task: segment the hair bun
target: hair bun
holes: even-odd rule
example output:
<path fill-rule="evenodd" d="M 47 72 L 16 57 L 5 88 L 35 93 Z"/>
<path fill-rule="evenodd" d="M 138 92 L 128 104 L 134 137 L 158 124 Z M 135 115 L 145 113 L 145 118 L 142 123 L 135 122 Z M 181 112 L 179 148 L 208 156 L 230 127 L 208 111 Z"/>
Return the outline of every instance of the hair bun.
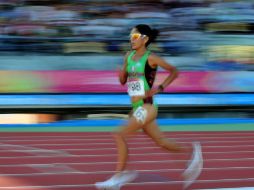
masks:
<path fill-rule="evenodd" d="M 147 35 L 149 38 L 148 42 L 146 44 L 147 47 L 151 42 L 154 42 L 159 34 L 159 31 L 156 29 L 151 29 L 151 27 L 149 25 L 145 24 L 138 24 L 140 25 L 136 25 L 135 28 L 136 30 L 137 28 L 137 31 L 144 35 Z"/>
<path fill-rule="evenodd" d="M 151 38 L 151 42 L 155 41 L 157 37 L 159 34 L 159 30 L 155 29 L 152 29 L 151 32 L 152 33 Z"/>
<path fill-rule="evenodd" d="M 152 33 L 155 38 L 159 35 L 159 30 L 155 29 L 152 29 Z"/>

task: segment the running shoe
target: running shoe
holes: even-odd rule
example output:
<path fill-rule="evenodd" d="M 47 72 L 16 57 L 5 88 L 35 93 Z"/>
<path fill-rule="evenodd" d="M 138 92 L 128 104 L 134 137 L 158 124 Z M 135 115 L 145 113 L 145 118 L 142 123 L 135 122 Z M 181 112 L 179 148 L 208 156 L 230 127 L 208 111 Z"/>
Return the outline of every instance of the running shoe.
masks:
<path fill-rule="evenodd" d="M 95 187 L 100 190 L 120 190 L 121 187 L 127 183 L 131 182 L 131 181 L 135 180 L 138 175 L 136 171 L 123 171 L 123 172 L 113 175 L 111 178 L 103 182 L 99 182 L 95 183 Z"/>
<path fill-rule="evenodd" d="M 184 180 L 184 189 L 185 189 L 191 185 L 200 175 L 202 171 L 203 167 L 203 159 L 201 146 L 199 142 L 195 142 L 194 144 L 193 142 L 193 148 L 192 159 L 191 159 L 187 168 L 184 172 L 183 174 Z"/>

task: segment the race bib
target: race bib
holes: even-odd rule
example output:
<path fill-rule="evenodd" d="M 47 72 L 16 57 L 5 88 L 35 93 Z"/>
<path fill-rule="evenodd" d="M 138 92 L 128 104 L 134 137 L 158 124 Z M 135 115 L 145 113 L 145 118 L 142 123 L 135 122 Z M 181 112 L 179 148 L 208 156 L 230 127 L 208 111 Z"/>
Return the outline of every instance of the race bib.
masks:
<path fill-rule="evenodd" d="M 128 94 L 131 96 L 144 96 L 145 94 L 144 85 L 144 81 L 139 79 L 140 80 L 137 80 L 129 81 L 127 85 L 128 85 Z"/>
<path fill-rule="evenodd" d="M 133 115 L 136 119 L 137 121 L 143 124 L 145 123 L 147 116 L 147 110 L 140 106 L 140 107 L 137 108 L 133 114 Z"/>

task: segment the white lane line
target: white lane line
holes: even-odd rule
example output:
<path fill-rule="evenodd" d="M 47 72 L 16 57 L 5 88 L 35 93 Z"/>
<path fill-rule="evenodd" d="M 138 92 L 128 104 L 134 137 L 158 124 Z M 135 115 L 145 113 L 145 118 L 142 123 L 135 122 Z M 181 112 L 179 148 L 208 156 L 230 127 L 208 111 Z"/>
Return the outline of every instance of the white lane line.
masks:
<path fill-rule="evenodd" d="M 194 189 L 197 190 L 253 190 L 254 188 L 254 187 L 238 187 L 234 188 L 222 188 L 208 189 Z"/>
<path fill-rule="evenodd" d="M 47 157 L 60 157 L 66 157 L 72 155 L 62 150 L 51 150 L 39 148 L 35 148 L 30 146 L 20 145 L 1 144 L 3 149 L 9 150 L 10 148 L 14 148 L 18 149 L 15 151 L 27 152 L 33 155 L 32 157 L 42 157 L 40 156 Z M 66 166 L 62 164 L 60 165 L 55 165 L 49 164 L 51 165 L 41 165 L 33 166 L 33 168 L 39 170 L 37 171 L 46 172 L 59 172 L 57 173 L 66 172 L 75 172 L 79 171 L 75 169 L 70 167 L 71 166 Z M 0 159 L 2 158 L 6 158 L 3 156 L 1 156 Z M 12 158 L 16 158 L 19 156 L 15 156 Z"/>
<path fill-rule="evenodd" d="M 52 154 L 48 155 L 47 154 L 43 155 L 25 156 L 1 156 L 0 159 L 4 158 L 5 159 L 9 159 L 14 158 L 18 159 L 23 158 L 50 158 L 59 156 L 62 157 L 101 157 L 109 157 L 118 155 L 115 153 L 116 154 L 109 153 L 111 154 L 103 154 L 97 153 L 99 154 L 72 154 L 50 155 Z M 203 151 L 203 154 L 219 154 L 223 155 L 228 154 L 237 154 L 254 153 L 254 151 L 235 151 L 211 152 L 207 152 Z M 170 152 L 156 152 L 154 153 L 149 152 L 145 153 L 131 153 L 128 155 L 133 156 L 139 156 L 156 155 L 170 155 Z M 186 153 L 174 153 L 174 155 L 183 155 Z"/>
<path fill-rule="evenodd" d="M 35 169 L 41 172 L 42 173 L 53 173 L 58 174 L 67 173 L 71 172 L 70 173 L 80 172 L 80 170 L 75 169 L 70 166 L 63 164 L 45 164 L 43 165 L 34 165 L 30 166 L 30 167 Z M 1 173 L 0 175 L 1 177 Z"/>
<path fill-rule="evenodd" d="M 107 132 L 107 134 L 102 134 L 94 135 L 98 132 L 86 132 L 86 134 L 81 136 L 79 132 L 77 135 L 70 134 L 72 135 L 62 135 L 60 134 L 55 136 L 45 135 L 36 135 L 40 133 L 38 133 L 33 136 L 12 136 L 8 136 L 8 134 L 4 134 L 5 136 L 3 137 L 2 138 L 0 133 L 0 141 L 1 139 L 5 139 L 12 138 L 10 139 L 17 138 L 26 138 L 24 139 L 31 138 L 37 139 L 40 138 L 54 138 L 52 139 L 59 138 L 90 138 L 92 139 L 96 137 L 101 138 L 111 137 L 112 132 Z M 164 133 L 166 136 L 175 137 L 179 136 L 181 138 L 184 136 L 191 136 L 195 137 L 199 136 L 206 137 L 206 135 L 218 137 L 216 136 L 220 136 L 225 137 L 225 135 L 231 135 L 231 136 L 235 135 L 239 136 L 239 135 L 243 136 L 248 135 L 254 135 L 254 131 L 246 132 L 222 132 L 218 131 L 220 132 L 211 132 L 201 133 L 203 132 L 195 133 L 196 132 L 191 133 L 177 132 L 177 134 L 174 133 L 176 132 L 164 132 Z M 147 136 L 145 134 L 141 132 L 136 135 L 137 136 Z"/>
<path fill-rule="evenodd" d="M 6 150 L 9 151 L 9 150 L 15 148 L 17 152 L 18 151 L 28 152 L 29 150 L 29 153 L 34 155 L 37 156 L 67 156 L 70 154 L 65 151 L 61 150 L 44 149 L 42 148 L 36 148 L 31 146 L 25 145 L 17 145 L 0 143 L 0 147 L 6 151 Z M 1 158 L 4 158 L 2 155 Z"/>
<path fill-rule="evenodd" d="M 86 175 L 97 174 L 95 175 L 102 174 L 112 174 L 116 172 L 112 170 L 113 171 L 89 171 L 85 172 L 81 171 L 62 171 L 61 173 L 57 172 L 39 173 L 31 173 L 13 174 L 0 174 L 0 177 L 11 177 L 16 176 L 14 177 L 23 176 L 40 176 L 57 175 L 57 174 L 64 175 L 68 175 L 79 174 Z M 249 170 L 253 171 L 254 167 L 215 167 L 211 168 L 203 168 L 202 171 L 213 171 L 224 170 L 222 171 L 229 170 L 227 171 L 236 170 L 246 170 L 246 172 Z M 168 172 L 181 171 L 184 169 L 169 168 L 171 169 L 154 169 L 140 170 L 136 170 L 139 172 L 161 172 L 159 173 Z"/>
<path fill-rule="evenodd" d="M 43 143 L 37 144 L 28 144 L 26 145 L 41 146 L 60 146 L 81 145 L 115 145 L 115 143 L 113 140 L 112 143 L 102 142 L 94 143 L 83 142 L 85 143 L 65 143 L 55 144 L 57 143 L 47 144 L 48 143 L 44 144 Z M 206 143 L 239 143 L 254 144 L 254 140 L 238 141 L 232 140 L 234 141 L 225 140 L 227 141 L 220 141 L 216 140 L 214 141 L 201 141 L 199 142 Z M 143 145 L 154 144 L 154 143 L 151 139 L 146 142 L 128 142 L 128 144 L 135 145 Z M 177 141 L 177 143 L 191 143 L 191 141 Z M 0 144 L 0 149 L 3 145 Z"/>
<path fill-rule="evenodd" d="M 105 162 L 101 161 L 103 162 L 73 162 L 64 162 L 62 163 L 58 162 L 50 163 L 56 165 L 58 164 L 71 165 L 101 165 L 114 164 L 118 163 L 115 161 L 109 162 Z M 187 160 L 182 159 L 180 160 L 147 160 L 135 161 L 131 161 L 128 163 L 133 164 L 151 163 L 173 163 L 182 162 L 186 162 Z M 37 166 L 49 165 L 47 164 L 3 164 L 5 165 L 0 165 L 0 167 L 5 167 L 9 168 L 14 167 L 24 167 L 22 166 L 29 167 Z M 235 161 L 239 161 L 239 158 L 221 159 L 209 159 L 209 158 L 204 161 L 206 162 L 214 162 L 214 161 L 219 162 L 228 161 L 226 162 Z M 254 158 L 241 158 L 241 161 L 253 161 L 254 164 Z"/>
<path fill-rule="evenodd" d="M 61 148 L 56 150 L 61 151 L 91 151 L 91 150 L 95 151 L 112 150 L 117 150 L 117 148 L 70 148 L 64 149 L 66 148 Z M 221 149 L 228 148 L 232 148 L 232 147 L 237 149 L 240 148 L 244 148 L 249 147 L 254 148 L 254 145 L 233 145 L 229 146 L 219 145 L 221 146 L 202 145 L 203 148 L 214 148 Z M 152 149 L 162 149 L 158 146 L 145 146 L 143 147 L 131 147 L 130 150 L 135 150 Z M 15 152 L 26 152 L 35 151 L 32 149 L 28 149 L 24 150 L 18 149 L 8 149 L 8 151 Z M 4 152 L 5 154 L 6 150 L 0 150 L 0 154 L 2 152 Z M 53 149 L 48 149 L 51 150 L 55 150 Z"/>
<path fill-rule="evenodd" d="M 94 138 L 90 139 L 84 138 L 78 138 L 74 137 L 76 138 L 58 139 L 32 139 L 34 140 L 24 139 L 20 140 L 16 139 L 6 140 L 0 140 L 5 143 L 6 142 L 47 142 L 50 140 L 55 142 L 62 141 L 83 141 L 85 142 L 90 141 L 88 142 L 95 141 L 104 141 L 102 142 L 109 141 L 114 141 L 114 139 L 112 138 Z M 234 137 L 229 136 L 231 137 L 225 136 L 219 137 L 215 136 L 217 137 L 167 137 L 169 138 L 177 140 L 185 139 L 188 140 L 194 139 L 201 140 L 221 139 L 232 139 L 236 140 L 241 139 L 239 140 L 244 139 L 253 138 L 253 136 Z M 146 140 L 150 140 L 150 138 L 148 137 L 144 137 L 136 138 L 138 137 L 134 137 L 130 139 L 134 141 L 139 140 L 141 141 Z"/>
<path fill-rule="evenodd" d="M 4 187 L 0 187 L 0 189 L 7 190 L 21 190 L 34 189 L 32 190 L 39 189 L 37 190 L 43 189 L 47 189 L 45 190 L 52 189 L 61 189 L 65 188 L 69 189 L 76 188 L 83 188 L 94 187 L 94 184 L 78 184 L 74 185 L 54 185 L 36 186 L 14 186 Z M 138 182 L 126 184 L 126 185 L 131 186 L 141 186 L 140 188 L 144 188 L 142 186 L 153 185 L 180 185 L 184 182 L 182 181 L 165 181 L 163 182 Z M 209 180 L 196 180 L 195 183 L 212 183 L 235 182 L 254 182 L 254 178 L 239 178 L 237 179 L 227 179 Z"/>
<path fill-rule="evenodd" d="M 198 190 L 253 190 L 254 188 L 254 187 L 241 187 L 237 188 L 221 188 L 207 189 L 195 189 Z"/>

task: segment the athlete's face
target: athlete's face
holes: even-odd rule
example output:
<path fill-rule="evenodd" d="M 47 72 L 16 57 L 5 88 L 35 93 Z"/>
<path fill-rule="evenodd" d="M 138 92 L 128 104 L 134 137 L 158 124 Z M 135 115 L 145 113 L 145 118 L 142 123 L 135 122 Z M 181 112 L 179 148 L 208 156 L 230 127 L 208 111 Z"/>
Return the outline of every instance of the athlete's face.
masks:
<path fill-rule="evenodd" d="M 132 49 L 136 50 L 144 46 L 145 46 L 146 42 L 148 41 L 148 37 L 145 35 L 140 34 L 140 31 L 139 33 L 135 27 L 134 30 L 133 28 L 130 34 L 130 40 Z"/>

